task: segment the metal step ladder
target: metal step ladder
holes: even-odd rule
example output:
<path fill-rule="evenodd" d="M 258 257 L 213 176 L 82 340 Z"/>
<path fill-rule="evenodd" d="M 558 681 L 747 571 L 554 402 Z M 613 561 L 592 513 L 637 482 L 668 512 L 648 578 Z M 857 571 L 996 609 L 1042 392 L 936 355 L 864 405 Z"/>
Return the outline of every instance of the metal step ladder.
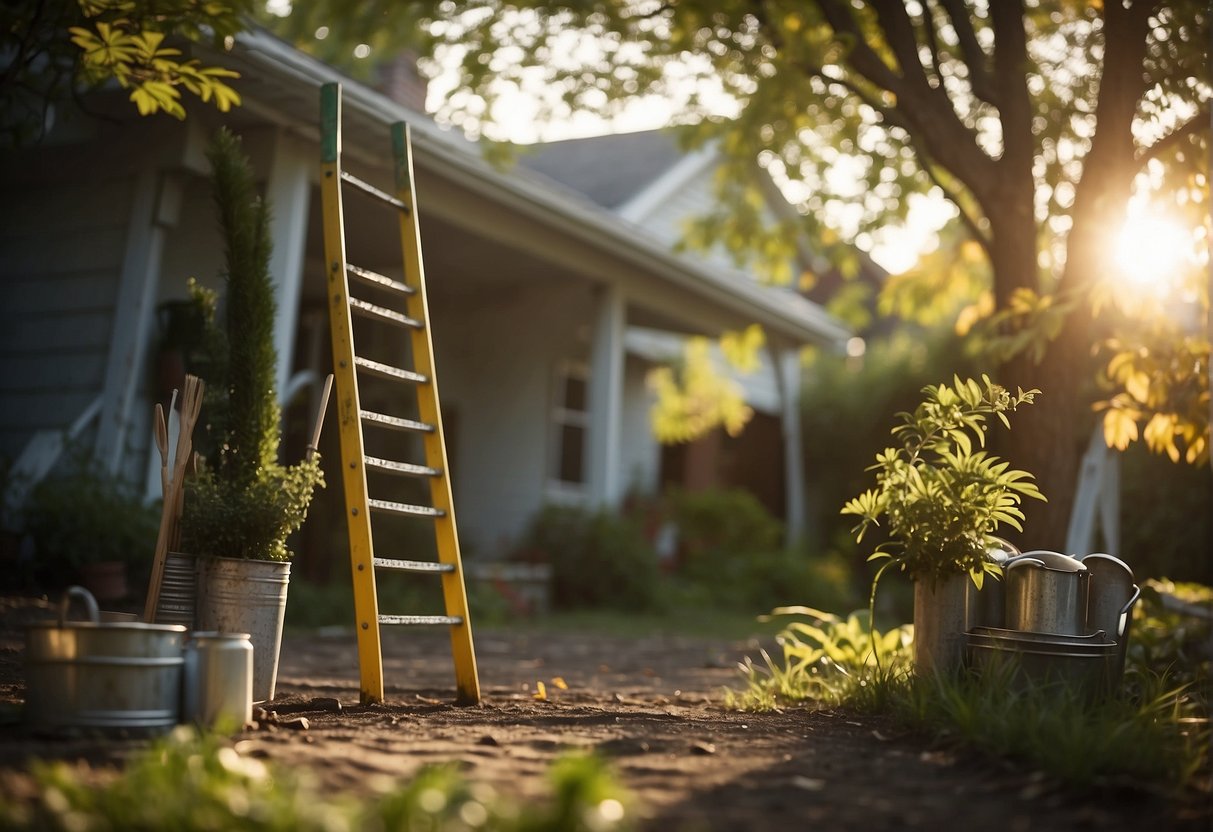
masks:
<path fill-rule="evenodd" d="M 410 135 L 407 125 L 397 122 L 391 129 L 396 194 L 390 194 L 344 171 L 341 162 L 341 88 L 332 82 L 321 88 L 321 184 L 325 254 L 346 516 L 353 581 L 362 703 L 383 702 L 384 694 L 380 629 L 382 625 L 433 625 L 450 627 L 458 704 L 471 705 L 481 700 L 448 468 L 435 370 L 416 208 Z M 398 215 L 403 259 L 403 281 L 346 262 L 343 184 Z M 391 571 L 437 575 L 441 578 L 445 615 L 400 615 L 379 613 L 376 572 Z M 437 561 L 375 556 L 372 518 L 402 516 L 433 523 Z M 385 474 L 424 479 L 429 485 L 430 506 L 373 497 L 368 493 L 368 471 L 377 483 Z M 399 432 L 421 438 L 423 463 L 396 461 L 366 454 L 366 435 Z M 393 343 L 384 328 L 395 329 L 402 357 L 411 352 L 410 368 L 369 359 L 355 352 L 355 318 L 360 319 L 358 333 L 369 344 Z M 360 375 L 387 391 L 380 396 L 396 415 L 363 409 L 359 386 Z M 362 297 L 351 296 L 350 285 L 356 285 Z"/>

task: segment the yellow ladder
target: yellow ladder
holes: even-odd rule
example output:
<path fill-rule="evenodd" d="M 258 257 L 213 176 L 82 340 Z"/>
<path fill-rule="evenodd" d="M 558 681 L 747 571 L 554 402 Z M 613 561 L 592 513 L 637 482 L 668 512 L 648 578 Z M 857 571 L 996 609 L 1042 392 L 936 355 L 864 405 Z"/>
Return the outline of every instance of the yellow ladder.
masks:
<path fill-rule="evenodd" d="M 391 126 L 396 194 L 391 195 L 341 169 L 341 88 L 332 82 L 321 89 L 321 182 L 325 254 L 345 500 L 353 582 L 362 703 L 382 702 L 384 698 L 380 625 L 442 625 L 450 628 L 458 704 L 477 704 L 481 699 L 450 484 L 434 362 L 416 208 L 410 131 L 403 122 Z M 404 283 L 347 262 L 342 197 L 343 183 L 388 207 L 398 214 L 402 248 Z M 380 615 L 376 585 L 377 569 L 440 575 L 446 615 Z M 415 517 L 433 521 L 438 560 L 433 562 L 374 556 L 372 515 Z M 354 316 L 367 321 L 366 328 L 378 325 L 408 330 L 413 366 L 407 369 L 356 355 L 354 344 Z M 367 469 L 375 473 L 421 477 L 429 481 L 430 507 L 369 497 Z M 424 465 L 366 455 L 364 426 L 375 431 L 402 431 L 422 438 Z M 415 406 L 417 419 L 362 409 L 359 391 L 359 374 L 390 384 L 392 405 Z M 350 296 L 351 280 L 380 303 Z"/>

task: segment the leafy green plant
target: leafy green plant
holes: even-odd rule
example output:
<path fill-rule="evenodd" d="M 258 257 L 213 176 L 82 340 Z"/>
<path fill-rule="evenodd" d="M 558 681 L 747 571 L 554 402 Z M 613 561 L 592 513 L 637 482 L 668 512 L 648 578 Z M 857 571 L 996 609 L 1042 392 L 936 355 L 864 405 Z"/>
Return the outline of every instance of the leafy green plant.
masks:
<path fill-rule="evenodd" d="M 249 830 L 428 830 L 510 832 L 605 832 L 630 828 L 630 799 L 601 760 L 586 755 L 558 760 L 550 770 L 550 797 L 521 807 L 486 786 L 468 783 L 453 766 L 424 767 L 410 782 L 394 786 L 375 798 L 362 802 L 339 798 L 319 799 L 306 774 L 243 756 L 216 734 L 198 736 L 191 729 L 181 728 L 129 762 L 118 776 L 102 780 L 87 769 L 62 763 L 36 762 L 32 770 L 40 791 L 31 800 L 0 806 L 0 828 L 72 832 L 79 830 Z M 156 795 L 171 795 L 171 799 L 148 799 Z"/>
<path fill-rule="evenodd" d="M 877 546 L 870 560 L 889 559 L 880 571 L 894 565 L 915 579 L 934 582 L 954 574 L 968 573 L 979 589 L 986 574 L 1000 575 L 1002 569 L 986 555 L 1000 543 L 995 533 L 1003 523 L 1022 531 L 1023 512 L 1019 507 L 1023 498 L 1045 499 L 1026 472 L 1015 469 L 984 450 L 988 416 L 995 416 L 1009 429 L 1008 413 L 1032 401 L 1039 391 L 1020 391 L 1015 396 L 983 375 L 981 384 L 972 379 L 923 388 L 925 398 L 912 413 L 900 413 L 901 423 L 891 431 L 898 444 L 876 455 L 876 486 L 848 501 L 841 512 L 861 519 L 853 531 L 859 543 L 870 529 L 886 521 L 888 539 Z"/>
<path fill-rule="evenodd" d="M 803 703 L 842 707 L 858 713 L 889 715 L 899 725 L 946 743 L 1025 763 L 1072 786 L 1130 782 L 1142 787 L 1181 791 L 1209 773 L 1209 659 L 1194 657 L 1191 652 L 1208 634 L 1207 626 L 1184 632 L 1168 625 L 1168 632 L 1145 635 L 1143 649 L 1132 649 L 1122 693 L 1092 702 L 1087 692 L 1060 684 L 1043 688 L 1012 685 L 1010 665 L 975 673 L 917 675 L 907 672 L 910 657 L 908 628 L 872 634 L 862 612 L 843 618 L 804 607 L 775 611 L 809 618 L 789 625 L 778 637 L 784 651 L 781 662 L 762 652 L 764 666 L 748 659 L 739 666 L 745 683 L 741 691 L 726 691 L 725 706 L 745 710 L 766 710 Z M 1135 618 L 1135 628 L 1153 630 L 1159 610 L 1153 609 Z M 1185 587 L 1184 591 L 1208 598 L 1213 591 Z"/>
<path fill-rule="evenodd" d="M 115 561 L 133 565 L 149 563 L 155 546 L 160 511 L 156 505 L 148 505 L 126 484 L 102 472 L 88 463 L 80 463 L 39 483 L 31 492 L 23 513 L 24 530 L 32 537 L 36 552 L 35 578 L 42 585 L 70 580 L 82 564 Z"/>
<path fill-rule="evenodd" d="M 598 607 L 633 610 L 651 609 L 658 603 L 657 555 L 636 524 L 626 518 L 604 511 L 594 512 L 579 507 L 549 506 L 538 514 L 527 533 L 523 547 L 529 556 L 551 564 L 553 572 L 553 606 L 559 609 Z"/>
<path fill-rule="evenodd" d="M 226 326 L 221 330 L 214 323 L 214 299 L 195 289 L 193 296 L 203 310 L 212 313 L 207 340 L 216 352 L 210 364 L 216 376 L 206 380 L 212 403 L 220 396 L 223 403 L 207 414 L 211 454 L 204 469 L 188 482 L 182 524 L 182 547 L 197 555 L 289 561 L 286 539 L 304 522 L 315 488 L 325 483 L 317 455 L 287 467 L 278 461 L 280 431 L 275 376 L 276 355 L 272 340 L 275 305 L 269 267 L 271 240 L 268 224 L 269 208 L 258 195 L 251 167 L 235 135 L 220 129 L 208 149 L 215 197 L 226 252 Z"/>
<path fill-rule="evenodd" d="M 743 692 L 726 691 L 725 706 L 746 710 L 765 710 L 808 700 L 829 705 L 836 705 L 853 699 L 861 689 L 876 685 L 878 679 L 895 678 L 906 674 L 910 661 L 910 627 L 903 625 L 883 633 L 872 631 L 867 610 L 853 612 L 845 617 L 804 606 L 779 607 L 761 620 L 787 616 L 797 617 L 777 635 L 776 640 L 782 649 L 782 663 L 774 661 L 765 650 L 759 651 L 765 665 L 759 666 L 747 656 L 739 666 L 746 683 Z"/>

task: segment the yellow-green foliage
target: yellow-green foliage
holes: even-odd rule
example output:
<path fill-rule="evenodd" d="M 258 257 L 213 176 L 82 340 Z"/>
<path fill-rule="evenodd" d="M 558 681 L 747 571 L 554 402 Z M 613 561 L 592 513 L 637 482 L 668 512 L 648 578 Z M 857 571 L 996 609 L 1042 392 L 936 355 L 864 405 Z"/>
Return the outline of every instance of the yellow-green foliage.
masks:
<path fill-rule="evenodd" d="M 776 639 L 782 650 L 782 662 L 777 662 L 764 650 L 760 651 L 764 666 L 759 666 L 748 657 L 739 665 L 746 686 L 743 692 L 726 691 L 726 706 L 747 710 L 764 710 L 805 701 L 830 705 L 838 704 L 852 699 L 860 688 L 875 684 L 878 680 L 903 676 L 911 662 L 912 627 L 906 624 L 882 633 L 871 628 L 867 611 L 858 611 L 842 616 L 804 606 L 791 606 L 774 609 L 769 617 L 793 616 L 797 619 L 786 625 Z"/>
<path fill-rule="evenodd" d="M 984 375 L 981 383 L 971 379 L 924 388 L 925 398 L 912 413 L 899 414 L 901 423 L 891 431 L 898 444 L 876 455 L 876 486 L 847 502 L 841 512 L 861 519 L 853 531 L 859 543 L 870 529 L 885 523 L 889 539 L 877 546 L 871 559 L 892 558 L 890 562 L 917 579 L 934 580 L 967 571 L 979 588 L 986 573 L 1000 574 L 1000 567 L 986 559 L 987 551 L 998 543 L 995 534 L 1003 523 L 1022 531 L 1023 511 L 1018 507 L 1024 498 L 1045 499 L 1026 472 L 1009 468 L 1009 464 L 984 451 L 987 417 L 995 416 L 1009 429 L 1008 413 L 1032 401 L 1038 391 L 1019 391 L 1015 397 Z"/>
<path fill-rule="evenodd" d="M 174 36 L 199 39 L 205 26 L 217 38 L 228 36 L 244 28 L 243 15 L 251 11 L 252 4 L 246 0 L 171 0 L 152 3 L 145 0 L 76 0 L 84 21 L 69 28 L 71 40 L 80 50 L 80 73 L 85 80 L 96 84 L 112 78 L 130 92 L 130 98 L 142 116 L 162 111 L 179 119 L 186 117 L 180 90 L 184 88 L 205 103 L 212 102 L 222 113 L 240 104 L 240 96 L 225 80 L 239 77 L 238 73 L 218 66 L 205 66 L 195 59 L 185 59 L 180 49 L 165 44 L 166 38 Z"/>
<path fill-rule="evenodd" d="M 691 338 L 685 345 L 681 363 L 677 366 L 658 367 L 649 373 L 648 384 L 657 396 L 650 415 L 654 436 L 662 443 L 671 444 L 692 441 L 721 426 L 731 436 L 738 435 L 752 416 L 752 409 L 746 404 L 740 385 L 717 368 L 712 360 L 709 340 L 702 338 Z M 730 341 L 730 351 L 743 352 L 745 338 Z"/>

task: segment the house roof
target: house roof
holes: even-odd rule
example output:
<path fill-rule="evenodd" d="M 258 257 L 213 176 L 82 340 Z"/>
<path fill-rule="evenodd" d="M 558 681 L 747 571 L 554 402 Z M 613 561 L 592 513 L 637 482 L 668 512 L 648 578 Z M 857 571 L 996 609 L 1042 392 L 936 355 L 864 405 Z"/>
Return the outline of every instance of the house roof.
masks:
<path fill-rule="evenodd" d="M 606 207 L 554 184 L 552 179 L 522 166 L 503 171 L 486 161 L 478 145 L 407 108 L 264 31 L 256 30 L 239 35 L 234 50 L 211 57 L 241 71 L 246 108 L 286 114 L 298 131 L 316 136 L 317 90 L 322 83 L 337 82 L 343 87 L 346 150 L 361 143 L 370 148 L 367 136 L 380 137 L 392 123 L 403 121 L 410 125 L 417 166 L 426 166 L 485 200 L 555 228 L 591 253 L 627 261 L 629 267 L 697 298 L 723 306 L 789 340 L 840 347 L 851 334 L 843 325 L 807 299 L 758 284 L 741 272 L 693 260 L 671 251 L 667 243 L 647 234 Z M 624 153 L 631 142 L 653 142 L 652 158 L 656 160 L 658 139 L 642 134 L 610 143 Z"/>
<path fill-rule="evenodd" d="M 674 135 L 667 131 L 645 131 L 574 139 L 527 146 L 520 153 L 518 160 L 520 165 L 547 177 L 582 194 L 602 207 L 618 210 L 683 158 L 684 153 L 678 146 Z"/>

